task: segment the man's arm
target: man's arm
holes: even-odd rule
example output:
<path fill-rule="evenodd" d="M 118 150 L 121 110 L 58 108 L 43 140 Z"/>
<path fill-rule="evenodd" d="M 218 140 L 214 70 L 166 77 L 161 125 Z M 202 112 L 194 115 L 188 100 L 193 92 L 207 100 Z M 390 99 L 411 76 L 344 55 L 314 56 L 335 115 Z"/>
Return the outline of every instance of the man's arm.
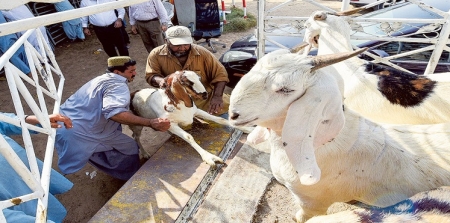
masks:
<path fill-rule="evenodd" d="M 118 13 L 118 19 L 121 18 L 119 19 L 123 20 L 125 16 L 125 9 L 123 8 L 118 8 L 116 9 Z"/>
<path fill-rule="evenodd" d="M 161 76 L 159 75 L 155 75 L 150 79 L 149 84 L 154 87 L 159 88 L 164 86 L 164 78 Z"/>
<path fill-rule="evenodd" d="M 71 119 L 67 117 L 60 114 L 51 114 L 50 116 L 49 114 L 50 123 L 52 128 L 61 128 L 62 126 L 57 123 L 59 122 L 63 122 L 65 127 L 67 128 L 71 128 L 73 127 Z M 36 116 L 32 115 L 28 116 L 25 116 L 25 122 L 26 122 L 33 125 L 39 124 L 39 122 Z"/>
<path fill-rule="evenodd" d="M 88 20 L 89 16 L 84 16 L 80 18 L 82 22 L 82 27 L 84 28 L 88 27 Z M 80 5 L 80 9 L 81 8 L 89 6 L 83 1 L 81 1 Z"/>
<path fill-rule="evenodd" d="M 156 0 L 155 2 L 154 0 L 156 12 L 157 13 L 162 25 L 163 26 L 167 26 L 168 22 L 169 22 L 169 18 L 168 17 L 167 12 L 164 6 L 160 0 Z M 164 29 L 163 31 L 165 31 Z"/>
<path fill-rule="evenodd" d="M 219 61 L 211 52 L 208 51 L 206 52 L 208 59 L 207 61 L 210 68 L 207 72 L 211 72 L 213 77 L 211 84 L 214 85 L 213 95 L 211 99 L 210 104 L 208 111 L 208 113 L 213 114 L 215 114 L 220 113 L 224 105 L 222 96 L 226 85 L 229 82 L 228 75 L 225 68 L 224 67 Z"/>
<path fill-rule="evenodd" d="M 145 74 L 146 72 L 146 76 L 145 78 L 148 84 L 154 87 L 155 87 L 159 88 L 164 82 L 164 77 L 157 59 L 158 55 L 159 52 L 157 52 L 153 50 L 149 55 L 147 59 L 146 67 Z"/>
<path fill-rule="evenodd" d="M 134 115 L 134 114 L 128 111 L 129 112 L 122 112 L 115 115 L 110 118 L 112 120 L 118 122 L 122 124 L 131 125 L 138 125 L 150 127 L 156 130 L 161 131 L 167 131 L 170 127 L 170 122 L 168 119 L 164 118 L 149 119 Z"/>
<path fill-rule="evenodd" d="M 213 95 L 210 102 L 210 106 L 208 112 L 208 113 L 213 114 L 219 113 L 223 106 L 223 98 L 222 98 L 225 87 L 227 82 L 223 81 L 219 81 L 221 82 L 217 82 L 214 84 L 214 88 Z"/>

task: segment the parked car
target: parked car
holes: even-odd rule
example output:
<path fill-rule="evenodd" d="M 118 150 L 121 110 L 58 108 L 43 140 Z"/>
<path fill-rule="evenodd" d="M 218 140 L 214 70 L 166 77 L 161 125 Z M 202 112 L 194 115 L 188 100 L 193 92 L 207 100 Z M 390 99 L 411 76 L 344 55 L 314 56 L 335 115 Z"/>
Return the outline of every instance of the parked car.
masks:
<path fill-rule="evenodd" d="M 257 41 L 256 36 L 252 35 L 236 41 L 231 45 L 229 50 L 222 55 L 219 59 L 226 69 L 230 80 L 228 86 L 233 88 L 243 75 L 247 73 L 253 66 L 257 60 L 255 53 L 257 45 Z M 432 19 L 441 18 L 439 15 L 423 9 L 413 3 L 407 2 L 403 2 L 390 7 L 374 11 L 359 17 L 364 18 L 415 18 Z M 398 54 L 401 52 L 422 48 L 431 44 L 424 43 L 402 42 L 396 42 L 357 40 L 352 40 L 352 44 L 361 47 L 369 47 L 369 51 L 381 57 Z M 425 70 L 432 52 L 428 51 L 403 57 L 390 61 L 393 63 L 418 74 L 423 74 Z M 411 35 L 427 24 L 404 24 L 403 28 L 390 35 L 397 36 L 402 36 L 407 35 L 408 37 L 421 38 L 426 38 L 433 37 L 439 34 L 440 29 L 426 33 Z M 290 49 L 303 41 L 303 37 L 283 36 L 274 36 L 270 38 Z M 450 72 L 450 56 L 448 52 L 444 51 L 441 56 L 438 65 L 435 70 L 436 73 L 441 72 Z M 422 0 L 421 2 L 446 12 L 450 10 L 450 0 Z M 379 35 L 385 33 L 380 30 L 380 26 L 364 26 L 366 35 Z M 266 41 L 265 53 L 281 48 L 278 46 Z M 312 50 L 309 55 L 315 55 L 316 51 Z M 370 60 L 371 58 L 363 56 L 361 58 Z M 358 36 L 364 35 L 364 33 L 357 33 Z"/>
<path fill-rule="evenodd" d="M 380 0 L 350 0 L 350 5 L 352 5 L 356 7 L 359 7 L 364 6 L 378 1 Z M 379 4 L 373 7 L 375 9 L 380 9 L 385 8 L 391 6 L 394 1 L 395 0 L 390 0 L 388 1 L 384 2 L 386 3 Z M 396 3 L 404 2 L 404 0 L 396 0 L 395 4 Z"/>

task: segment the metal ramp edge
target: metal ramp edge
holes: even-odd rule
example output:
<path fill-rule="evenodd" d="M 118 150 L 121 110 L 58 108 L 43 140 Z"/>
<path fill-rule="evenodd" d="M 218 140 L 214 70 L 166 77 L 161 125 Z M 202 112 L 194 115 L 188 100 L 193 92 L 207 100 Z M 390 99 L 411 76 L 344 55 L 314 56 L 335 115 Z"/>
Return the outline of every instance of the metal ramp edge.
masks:
<path fill-rule="evenodd" d="M 221 169 L 225 164 L 221 164 L 216 168 L 210 168 L 187 203 L 178 217 L 174 223 L 180 223 L 187 222 L 191 219 L 193 214 L 197 211 L 198 208 L 205 196 L 207 191 L 212 185 L 219 173 Z M 238 141 L 242 134 L 243 131 L 235 130 L 227 142 L 220 154 L 219 157 L 226 161 L 236 146 Z"/>
<path fill-rule="evenodd" d="M 216 180 L 194 215 L 188 218 L 189 222 L 200 223 L 212 223 L 223 222 L 232 223 L 253 222 L 258 210 L 259 205 L 269 185 L 274 179 L 270 170 L 270 146 L 268 142 L 264 142 L 255 146 L 246 143 L 241 147 L 236 155 Z"/>

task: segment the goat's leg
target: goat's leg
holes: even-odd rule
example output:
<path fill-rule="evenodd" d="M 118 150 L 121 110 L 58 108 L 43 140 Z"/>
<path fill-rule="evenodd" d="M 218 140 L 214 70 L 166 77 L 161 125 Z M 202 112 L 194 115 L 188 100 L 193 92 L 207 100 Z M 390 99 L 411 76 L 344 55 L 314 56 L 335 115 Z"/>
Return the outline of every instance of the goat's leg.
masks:
<path fill-rule="evenodd" d="M 202 158 L 202 160 L 206 162 L 208 164 L 213 167 L 215 167 L 216 163 L 223 163 L 223 160 L 219 157 L 212 154 L 208 152 L 202 148 L 197 144 L 192 136 L 179 127 L 176 123 L 172 123 L 170 128 L 169 129 L 170 132 L 176 135 L 181 138 L 187 142 L 199 153 Z"/>
<path fill-rule="evenodd" d="M 297 223 L 302 223 L 315 216 L 321 215 L 325 215 L 327 212 L 328 207 L 332 204 L 328 204 L 328 202 L 323 203 L 319 202 L 309 199 L 305 202 L 303 199 L 303 202 L 298 200 L 298 199 L 299 198 L 294 195 L 294 197 L 297 202 L 297 204 L 300 203 L 304 205 L 300 205 L 300 209 L 296 212 L 295 216 Z"/>
<path fill-rule="evenodd" d="M 231 126 L 228 120 L 221 117 L 215 116 L 208 113 L 202 110 L 198 109 L 197 110 L 194 116 L 202 118 L 206 120 L 212 121 L 219 124 L 229 126 Z M 234 127 L 244 132 L 245 133 L 249 133 L 255 128 L 253 127 Z"/>
<path fill-rule="evenodd" d="M 133 125 L 129 125 L 130 130 L 133 132 L 132 135 L 132 136 L 138 144 L 138 145 L 140 149 L 140 154 L 146 159 L 150 158 L 151 155 L 145 150 L 141 143 L 140 138 L 142 132 L 143 126 Z"/>

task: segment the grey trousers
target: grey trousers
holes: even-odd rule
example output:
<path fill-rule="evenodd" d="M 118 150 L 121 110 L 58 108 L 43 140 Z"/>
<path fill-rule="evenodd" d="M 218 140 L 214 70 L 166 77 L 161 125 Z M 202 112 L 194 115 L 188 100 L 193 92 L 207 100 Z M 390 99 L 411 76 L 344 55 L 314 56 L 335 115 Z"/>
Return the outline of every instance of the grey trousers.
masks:
<path fill-rule="evenodd" d="M 157 21 L 152 21 L 144 22 L 136 21 L 136 27 L 142 40 L 147 51 L 150 52 L 152 49 L 164 44 L 163 32 L 161 28 L 161 24 L 159 20 L 155 20 Z"/>

